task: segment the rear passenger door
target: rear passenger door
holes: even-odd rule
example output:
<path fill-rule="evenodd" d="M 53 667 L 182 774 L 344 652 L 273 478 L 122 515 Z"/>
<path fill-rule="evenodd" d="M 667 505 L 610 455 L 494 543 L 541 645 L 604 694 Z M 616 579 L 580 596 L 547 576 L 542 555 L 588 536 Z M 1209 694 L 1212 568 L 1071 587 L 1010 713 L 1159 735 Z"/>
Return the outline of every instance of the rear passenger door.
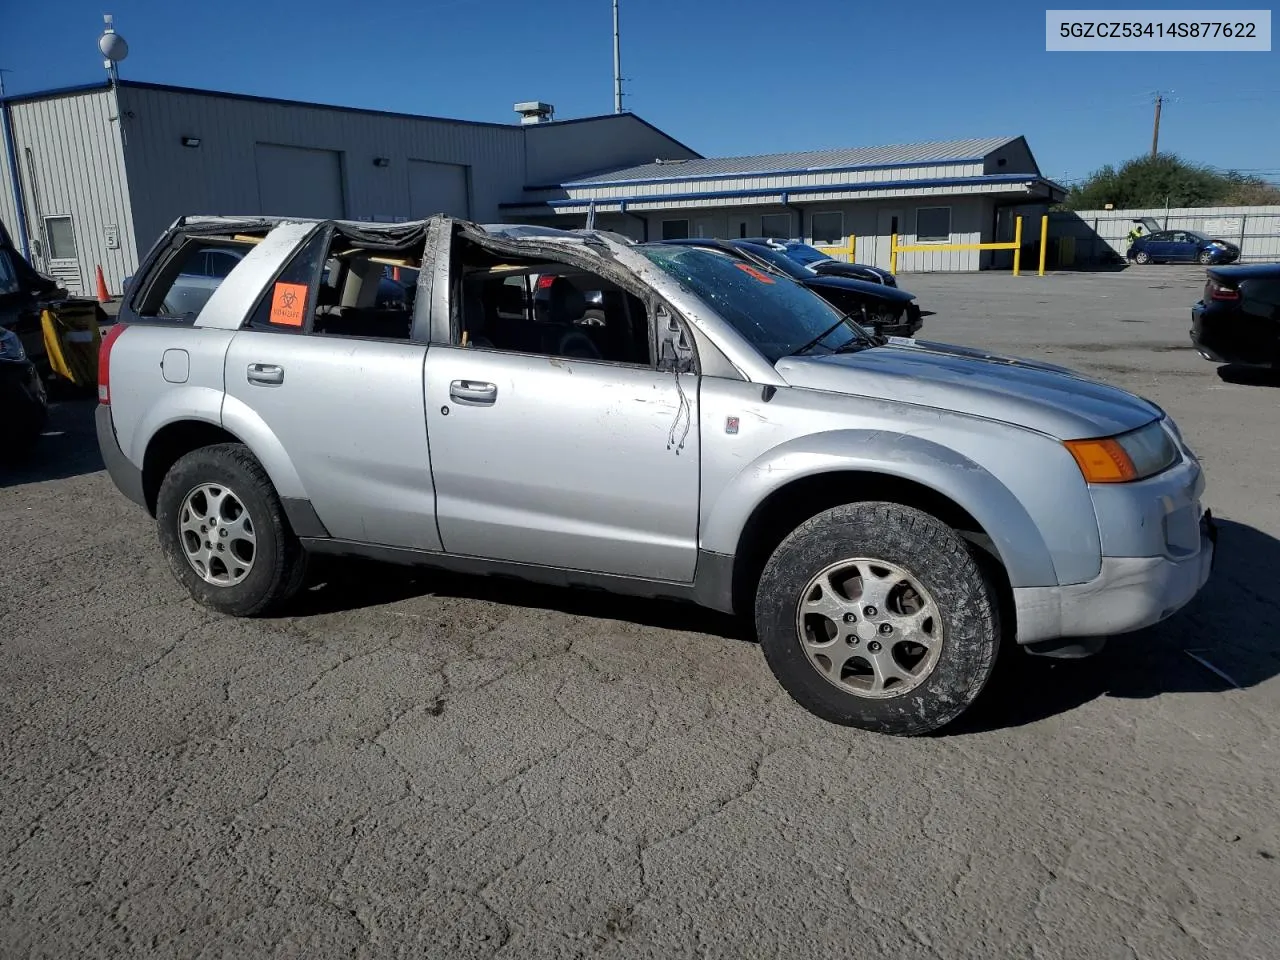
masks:
<path fill-rule="evenodd" d="M 1172 241 L 1169 246 L 1169 251 L 1167 255 L 1171 260 L 1184 261 L 1195 261 L 1199 251 L 1199 243 L 1197 238 L 1190 234 L 1183 232 L 1174 232 L 1172 236 Z"/>
<path fill-rule="evenodd" d="M 226 396 L 222 419 L 227 429 L 260 444 L 278 444 L 295 469 L 306 499 L 332 538 L 416 549 L 440 548 L 434 517 L 434 496 L 426 438 L 422 375 L 427 345 L 414 338 L 410 312 L 378 311 L 375 294 L 384 266 L 361 256 L 330 257 L 331 229 L 321 229 L 297 251 L 267 288 L 231 344 L 226 357 Z"/>

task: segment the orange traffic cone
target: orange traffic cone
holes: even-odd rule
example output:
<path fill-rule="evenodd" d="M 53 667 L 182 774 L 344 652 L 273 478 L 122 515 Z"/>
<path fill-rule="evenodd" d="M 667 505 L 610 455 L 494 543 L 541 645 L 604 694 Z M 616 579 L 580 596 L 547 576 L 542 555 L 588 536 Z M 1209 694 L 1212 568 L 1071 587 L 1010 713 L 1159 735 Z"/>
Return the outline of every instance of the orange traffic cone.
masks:
<path fill-rule="evenodd" d="M 110 298 L 106 285 L 103 272 L 101 266 L 97 264 L 96 269 L 97 298 L 100 303 L 105 303 L 109 302 Z"/>

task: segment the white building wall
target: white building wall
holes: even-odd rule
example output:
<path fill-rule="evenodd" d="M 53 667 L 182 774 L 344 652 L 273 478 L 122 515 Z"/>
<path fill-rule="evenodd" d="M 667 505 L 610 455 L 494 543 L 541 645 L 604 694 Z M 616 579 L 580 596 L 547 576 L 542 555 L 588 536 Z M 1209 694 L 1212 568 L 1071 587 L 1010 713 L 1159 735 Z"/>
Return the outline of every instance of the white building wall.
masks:
<path fill-rule="evenodd" d="M 21 252 L 23 239 L 19 234 L 19 220 L 14 200 L 13 177 L 9 162 L 7 150 L 0 143 L 0 223 L 4 224 L 14 243 Z M 0 117 L 0 125 L 4 122 Z M 5 109 L 0 104 L 0 110 Z"/>
<path fill-rule="evenodd" d="M 936 245 L 985 242 L 990 231 L 990 200 L 982 197 L 942 195 L 938 197 L 803 204 L 805 226 L 802 239 L 813 243 L 812 217 L 815 212 L 839 212 L 842 216 L 845 236 L 854 235 L 856 260 L 888 268 L 890 264 L 889 245 L 895 215 L 898 219 L 899 245 L 916 245 L 917 211 L 924 207 L 948 207 L 951 212 L 951 233 L 948 241 L 938 241 Z M 762 236 L 762 217 L 790 216 L 790 233 L 794 238 L 800 231 L 797 213 L 778 206 L 746 206 L 729 208 L 698 207 L 646 212 L 649 240 L 663 238 L 663 221 L 688 220 L 690 235 L 729 238 Z M 899 254 L 898 270 L 902 272 L 979 270 L 980 250 L 955 251 L 942 249 Z M 620 232 L 639 240 L 639 221 L 629 216 Z M 618 215 L 597 215 L 597 225 L 605 229 L 619 229 L 610 225 Z"/>
<path fill-rule="evenodd" d="M 123 277 L 136 266 L 135 242 L 114 91 L 102 90 L 11 104 L 11 116 L 33 266 L 54 276 L 72 292 L 92 294 L 95 290 L 95 266 L 102 266 L 109 291 L 118 294 Z M 47 217 L 71 216 L 76 248 L 74 261 L 50 260 L 45 225 Z M 7 163 L 3 215 L 16 244 L 21 247 Z"/>

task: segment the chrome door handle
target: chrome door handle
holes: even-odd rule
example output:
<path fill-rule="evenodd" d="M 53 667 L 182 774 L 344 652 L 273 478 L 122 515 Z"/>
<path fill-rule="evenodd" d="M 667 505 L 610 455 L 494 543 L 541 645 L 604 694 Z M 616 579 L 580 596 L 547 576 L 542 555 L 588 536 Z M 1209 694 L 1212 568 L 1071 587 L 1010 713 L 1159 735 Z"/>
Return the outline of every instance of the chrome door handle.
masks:
<path fill-rule="evenodd" d="M 453 401 L 465 405 L 491 405 L 495 403 L 497 394 L 496 385 L 492 383 L 466 380 L 455 380 L 450 383 L 450 396 Z"/>
<path fill-rule="evenodd" d="M 284 383 L 284 369 L 279 365 L 256 363 L 248 364 L 247 373 L 247 382 L 265 385 L 279 385 Z"/>

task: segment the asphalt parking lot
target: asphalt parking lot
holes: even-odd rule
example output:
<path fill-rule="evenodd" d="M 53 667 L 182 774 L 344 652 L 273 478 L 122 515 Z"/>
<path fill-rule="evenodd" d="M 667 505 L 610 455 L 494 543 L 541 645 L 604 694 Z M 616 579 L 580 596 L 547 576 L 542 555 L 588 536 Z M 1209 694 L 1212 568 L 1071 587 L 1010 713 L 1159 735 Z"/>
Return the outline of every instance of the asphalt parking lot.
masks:
<path fill-rule="evenodd" d="M 1280 492 L 1280 382 L 1219 370 L 1192 351 L 1186 333 L 1204 273 L 1194 268 L 1154 267 L 1087 276 L 905 275 L 901 281 L 932 311 L 921 336 L 1043 358 L 1093 373 L 1152 398 L 1177 419 L 1208 473 L 1207 503 L 1223 521 L 1218 568 L 1202 596 L 1165 625 L 1117 641 L 1089 662 L 1012 661 L 974 713 L 946 735 L 900 741 L 825 725 L 791 704 L 738 624 L 695 609 L 361 564 L 329 564 L 287 617 L 254 621 L 224 620 L 193 605 L 165 569 L 149 520 L 115 491 L 96 457 L 87 403 L 60 404 L 36 461 L 0 482 L 0 955 L 7 957 L 536 957 L 1267 958 L 1280 956 L 1280 739 Z"/>

